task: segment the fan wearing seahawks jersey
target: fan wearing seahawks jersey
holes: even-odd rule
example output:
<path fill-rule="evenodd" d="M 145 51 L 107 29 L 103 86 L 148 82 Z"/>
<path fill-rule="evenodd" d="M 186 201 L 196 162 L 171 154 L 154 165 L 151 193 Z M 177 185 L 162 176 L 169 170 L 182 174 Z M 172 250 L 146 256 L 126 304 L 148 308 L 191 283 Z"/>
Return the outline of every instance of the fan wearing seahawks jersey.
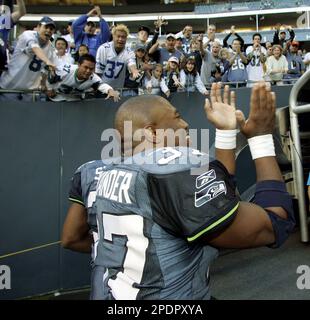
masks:
<path fill-rule="evenodd" d="M 131 78 L 134 79 L 138 78 L 140 76 L 139 72 L 136 67 L 135 54 L 130 48 L 126 47 L 126 43 L 129 32 L 128 28 L 124 25 L 121 24 L 114 27 L 112 30 L 113 41 L 103 44 L 98 48 L 96 58 L 96 73 L 102 78 L 103 82 L 108 84 L 116 89 L 120 89 L 124 87 L 126 72 L 126 68 L 131 74 Z"/>
<path fill-rule="evenodd" d="M 0 88 L 4 89 L 29 90 L 39 89 L 40 85 L 42 72 L 44 72 L 44 66 L 54 71 L 57 59 L 55 51 L 50 40 L 56 27 L 54 21 L 48 17 L 43 17 L 40 21 L 36 31 L 26 31 L 20 35 L 15 49 L 12 58 L 9 63 L 8 70 L 2 73 L 0 80 Z M 10 97 L 7 93 L 6 97 Z"/>
<path fill-rule="evenodd" d="M 252 86 L 251 82 L 263 81 L 264 73 L 263 66 L 266 61 L 267 51 L 264 47 L 261 46 L 261 42 L 262 36 L 258 33 L 257 33 L 252 36 L 253 41 L 253 45 L 246 48 L 246 55 L 249 62 L 247 66 L 248 79 L 249 81 L 248 85 Z"/>
<path fill-rule="evenodd" d="M 232 56 L 229 61 L 230 66 L 224 79 L 222 79 L 223 81 L 232 82 L 239 82 L 238 86 L 245 86 L 248 78 L 246 67 L 248 60 L 245 55 L 241 52 L 241 45 L 240 40 L 236 39 L 234 39 L 232 45 Z M 232 87 L 236 87 L 236 84 L 231 84 Z"/>
<path fill-rule="evenodd" d="M 48 81 L 48 90 L 47 94 L 52 101 L 77 101 L 85 98 L 86 92 L 95 91 L 99 91 L 107 96 L 106 100 L 112 96 L 116 103 L 119 99 L 119 92 L 115 91 L 110 85 L 104 83 L 99 76 L 94 73 L 96 60 L 92 55 L 85 54 L 81 57 L 78 65 L 65 65 L 60 70 L 56 70 L 56 72 L 49 72 Z"/>

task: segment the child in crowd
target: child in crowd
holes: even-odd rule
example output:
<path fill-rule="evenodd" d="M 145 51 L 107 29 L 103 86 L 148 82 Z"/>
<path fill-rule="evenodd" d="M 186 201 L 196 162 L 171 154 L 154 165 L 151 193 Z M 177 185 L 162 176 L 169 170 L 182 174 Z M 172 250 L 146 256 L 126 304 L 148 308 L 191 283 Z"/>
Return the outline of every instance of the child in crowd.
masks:
<path fill-rule="evenodd" d="M 163 66 L 160 64 L 156 64 L 154 69 L 153 69 L 151 74 L 151 78 L 149 79 L 145 77 L 144 82 L 144 86 L 146 90 L 146 93 L 151 94 L 160 95 L 161 91 L 161 84 L 163 72 Z"/>
<path fill-rule="evenodd" d="M 79 60 L 81 56 L 86 55 L 84 54 L 89 54 L 89 49 L 87 45 L 83 44 L 81 44 L 78 49 L 76 53 L 74 58 L 76 63 L 78 63 Z"/>
<path fill-rule="evenodd" d="M 231 57 L 231 54 L 228 48 L 222 48 L 219 53 L 220 59 L 221 59 L 219 63 L 219 64 L 216 65 L 216 69 L 211 72 L 211 78 L 210 82 L 218 82 L 220 81 L 227 82 L 227 71 L 229 70 L 230 66 L 229 61 Z"/>
<path fill-rule="evenodd" d="M 200 74 L 202 63 L 202 55 L 200 49 L 200 42 L 202 42 L 203 35 L 199 35 L 198 37 L 193 37 L 193 38 L 190 43 L 190 48 L 189 53 L 185 54 L 185 57 L 188 58 L 194 58 L 195 60 L 197 70 L 199 74 Z"/>
<path fill-rule="evenodd" d="M 190 57 L 190 58 L 186 59 L 184 67 L 181 71 L 180 74 L 180 82 L 182 87 L 188 92 L 193 92 L 197 90 L 204 95 L 208 95 L 209 93 L 202 82 L 202 81 L 198 72 L 195 59 Z"/>
<path fill-rule="evenodd" d="M 174 56 L 173 56 L 169 58 L 166 69 L 164 73 L 164 76 L 162 80 L 161 87 L 167 98 L 169 98 L 171 94 L 172 93 L 177 91 L 177 90 L 182 88 L 180 81 L 179 63 L 179 59 Z"/>

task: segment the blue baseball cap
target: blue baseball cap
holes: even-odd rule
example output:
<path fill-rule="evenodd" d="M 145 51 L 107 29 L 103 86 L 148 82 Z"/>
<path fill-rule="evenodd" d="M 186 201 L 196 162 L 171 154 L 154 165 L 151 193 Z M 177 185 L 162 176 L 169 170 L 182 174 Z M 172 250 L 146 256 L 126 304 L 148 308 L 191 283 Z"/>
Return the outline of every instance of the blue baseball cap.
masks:
<path fill-rule="evenodd" d="M 53 25 L 56 30 L 56 25 L 54 21 L 49 17 L 48 16 L 44 16 L 40 21 L 39 23 L 42 25 Z"/>

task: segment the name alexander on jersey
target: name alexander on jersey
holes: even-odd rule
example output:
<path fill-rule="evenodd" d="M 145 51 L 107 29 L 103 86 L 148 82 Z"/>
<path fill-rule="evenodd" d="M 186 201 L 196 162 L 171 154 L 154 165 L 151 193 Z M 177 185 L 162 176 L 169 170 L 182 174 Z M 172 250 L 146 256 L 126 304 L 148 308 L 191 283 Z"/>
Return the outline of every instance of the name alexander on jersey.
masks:
<path fill-rule="evenodd" d="M 122 203 L 131 204 L 132 202 L 129 195 L 129 187 L 130 189 L 133 173 L 127 171 L 114 169 L 109 171 L 103 172 L 100 177 L 97 187 L 97 195 L 117 202 Z"/>

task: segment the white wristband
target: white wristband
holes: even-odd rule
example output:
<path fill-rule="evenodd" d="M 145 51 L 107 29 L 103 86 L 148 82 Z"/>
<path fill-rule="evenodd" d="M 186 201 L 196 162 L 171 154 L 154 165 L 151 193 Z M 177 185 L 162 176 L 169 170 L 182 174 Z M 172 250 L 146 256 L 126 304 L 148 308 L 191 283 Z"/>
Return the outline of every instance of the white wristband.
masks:
<path fill-rule="evenodd" d="M 237 129 L 231 130 L 222 130 L 216 129 L 215 143 L 215 147 L 216 149 L 220 149 L 231 150 L 236 148 L 236 143 Z"/>
<path fill-rule="evenodd" d="M 275 156 L 275 150 L 273 138 L 272 134 L 268 134 L 266 135 L 262 135 L 253 137 L 249 139 L 248 138 L 248 142 L 253 160 L 260 158 L 265 157 Z"/>

